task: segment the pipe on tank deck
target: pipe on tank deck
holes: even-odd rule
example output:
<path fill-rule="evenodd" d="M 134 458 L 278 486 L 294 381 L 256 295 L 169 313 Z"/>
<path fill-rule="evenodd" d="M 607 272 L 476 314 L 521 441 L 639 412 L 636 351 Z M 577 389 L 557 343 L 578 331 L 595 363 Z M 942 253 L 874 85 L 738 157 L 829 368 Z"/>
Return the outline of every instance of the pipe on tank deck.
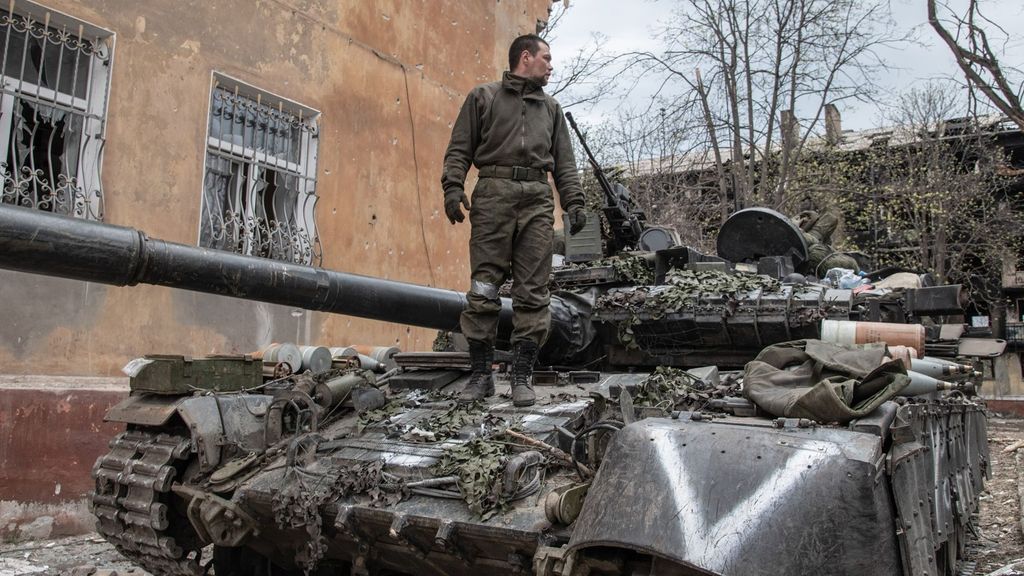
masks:
<path fill-rule="evenodd" d="M 151 284 L 403 324 L 432 329 L 458 331 L 460 315 L 466 304 L 465 294 L 455 291 L 381 279 L 153 239 L 136 229 L 56 215 L 27 208 L 3 205 L 0 209 L 0 267 L 25 272 L 119 286 Z M 511 301 L 503 298 L 499 334 L 506 335 L 511 331 Z"/>

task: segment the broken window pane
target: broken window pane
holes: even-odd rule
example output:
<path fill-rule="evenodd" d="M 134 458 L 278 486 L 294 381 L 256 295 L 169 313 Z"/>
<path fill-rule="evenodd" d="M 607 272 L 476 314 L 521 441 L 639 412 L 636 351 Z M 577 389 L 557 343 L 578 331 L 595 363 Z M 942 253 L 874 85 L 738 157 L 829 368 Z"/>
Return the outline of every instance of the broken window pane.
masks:
<path fill-rule="evenodd" d="M 102 197 L 100 174 L 109 62 L 106 44 L 109 33 L 86 32 L 86 26 L 70 24 L 50 25 L 50 14 L 41 19 L 17 12 L 19 4 L 13 3 L 13 9 L 0 14 L 0 39 L 3 93 L 0 97 L 0 175 L 3 179 L 0 202 L 94 220 L 102 220 Z"/>

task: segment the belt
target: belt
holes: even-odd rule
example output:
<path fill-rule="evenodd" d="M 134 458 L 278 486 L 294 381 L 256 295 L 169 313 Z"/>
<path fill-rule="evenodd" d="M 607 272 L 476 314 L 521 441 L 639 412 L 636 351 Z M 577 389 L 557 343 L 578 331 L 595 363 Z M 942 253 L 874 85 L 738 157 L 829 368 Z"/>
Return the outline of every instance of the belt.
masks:
<path fill-rule="evenodd" d="M 479 168 L 479 178 L 499 178 L 516 180 L 521 181 L 535 181 L 548 182 L 547 171 L 541 169 L 517 166 L 492 166 L 484 166 Z"/>

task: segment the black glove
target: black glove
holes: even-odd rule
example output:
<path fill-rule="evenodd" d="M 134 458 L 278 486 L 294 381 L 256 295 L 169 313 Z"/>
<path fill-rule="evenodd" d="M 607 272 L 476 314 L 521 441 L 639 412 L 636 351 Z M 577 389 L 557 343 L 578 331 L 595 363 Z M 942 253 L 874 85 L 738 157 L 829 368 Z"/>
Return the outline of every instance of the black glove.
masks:
<path fill-rule="evenodd" d="M 576 209 L 569 213 L 570 235 L 574 235 L 583 229 L 587 221 L 586 213 L 581 209 Z"/>
<path fill-rule="evenodd" d="M 444 203 L 445 212 L 448 218 L 453 225 L 459 222 L 463 222 L 465 217 L 461 209 L 460 204 L 468 210 L 470 209 L 470 204 L 468 198 L 464 192 L 460 190 L 453 190 L 446 193 Z"/>

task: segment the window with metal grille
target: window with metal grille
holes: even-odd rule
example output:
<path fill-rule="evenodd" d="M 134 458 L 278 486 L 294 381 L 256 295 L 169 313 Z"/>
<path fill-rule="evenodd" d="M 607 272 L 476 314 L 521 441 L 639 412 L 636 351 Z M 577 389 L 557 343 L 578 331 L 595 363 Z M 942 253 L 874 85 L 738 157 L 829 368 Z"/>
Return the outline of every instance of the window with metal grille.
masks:
<path fill-rule="evenodd" d="M 104 126 L 109 82 L 111 33 L 30 2 L 18 0 L 0 14 L 0 33 L 2 72 L 2 95 L 0 99 L 0 175 L 3 179 L 0 202 L 93 220 L 102 220 L 101 158 L 105 140 Z"/>
<path fill-rule="evenodd" d="M 322 257 L 315 221 L 317 139 L 319 114 L 313 110 L 219 76 L 215 80 L 211 102 L 199 245 L 229 251 L 304 264 L 320 265 Z"/>

